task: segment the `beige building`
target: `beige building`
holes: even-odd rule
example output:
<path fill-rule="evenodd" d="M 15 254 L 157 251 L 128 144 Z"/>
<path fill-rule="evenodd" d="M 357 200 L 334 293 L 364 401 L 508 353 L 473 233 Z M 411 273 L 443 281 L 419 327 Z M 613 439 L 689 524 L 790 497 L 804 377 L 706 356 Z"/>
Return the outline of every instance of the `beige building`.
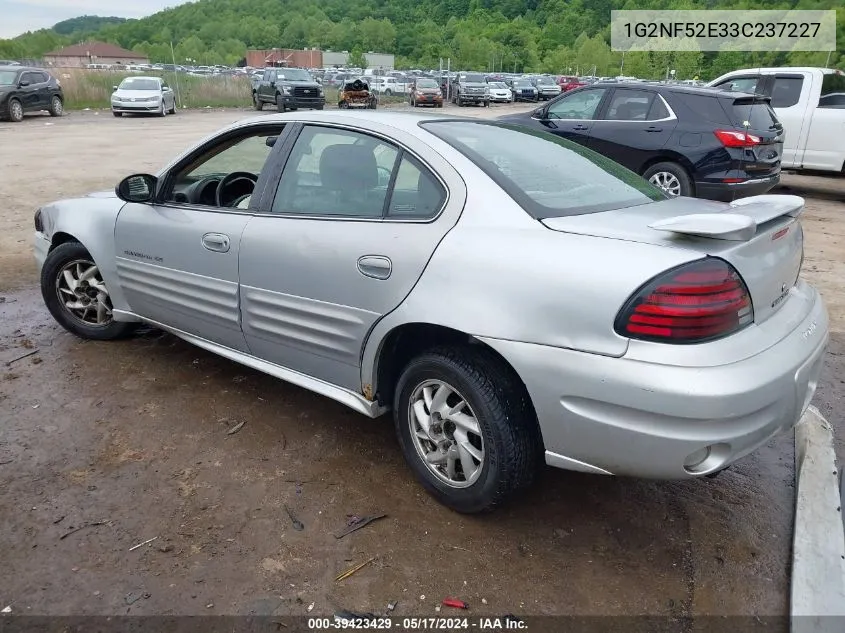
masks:
<path fill-rule="evenodd" d="M 149 64 L 149 59 L 143 54 L 124 49 L 116 45 L 102 42 L 86 42 L 47 53 L 43 57 L 47 65 L 57 67 L 85 67 L 91 64 L 123 65 L 132 64 Z"/>

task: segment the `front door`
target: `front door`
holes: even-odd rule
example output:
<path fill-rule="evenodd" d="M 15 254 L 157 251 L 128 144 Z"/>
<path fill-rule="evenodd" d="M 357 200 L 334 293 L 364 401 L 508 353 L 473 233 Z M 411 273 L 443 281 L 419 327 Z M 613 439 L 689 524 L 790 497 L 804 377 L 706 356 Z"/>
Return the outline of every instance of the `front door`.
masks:
<path fill-rule="evenodd" d="M 252 193 L 262 186 L 268 170 L 265 166 L 273 150 L 266 139 L 280 135 L 282 124 L 250 127 L 211 141 L 179 164 L 162 180 L 156 204 L 126 204 L 118 215 L 115 234 L 118 275 L 131 311 L 139 316 L 236 350 L 248 351 L 239 322 L 238 261 L 242 233 L 251 217 Z"/>
<path fill-rule="evenodd" d="M 20 100 L 25 111 L 29 111 L 36 110 L 42 107 L 41 101 L 39 81 L 39 73 L 32 71 L 21 73 L 19 90 Z"/>
<path fill-rule="evenodd" d="M 546 108 L 538 121 L 543 130 L 583 145 L 588 145 L 591 132 L 600 105 L 608 90 L 604 88 L 587 88 L 561 97 L 555 100 Z"/>
<path fill-rule="evenodd" d="M 398 306 L 412 289 L 436 247 L 457 219 L 458 197 L 453 195 L 448 205 L 445 186 L 416 156 L 392 143 L 359 130 L 307 124 L 301 127 L 273 196 L 269 185 L 261 204 L 261 213 L 253 218 L 242 235 L 240 264 L 242 327 L 252 354 L 293 370 L 356 391 L 360 390 L 360 360 L 365 337 L 378 319 Z"/>

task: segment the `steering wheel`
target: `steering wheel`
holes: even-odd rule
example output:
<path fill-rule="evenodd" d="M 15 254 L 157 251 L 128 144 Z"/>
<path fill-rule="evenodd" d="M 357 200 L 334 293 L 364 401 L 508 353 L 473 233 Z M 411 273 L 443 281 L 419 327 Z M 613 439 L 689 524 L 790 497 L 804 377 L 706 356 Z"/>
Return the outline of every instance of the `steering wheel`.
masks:
<path fill-rule="evenodd" d="M 254 174 L 250 172 L 240 171 L 235 171 L 224 176 L 220 181 L 217 187 L 215 196 L 216 200 L 216 206 L 221 207 L 234 206 L 243 199 L 244 195 L 251 195 L 257 181 L 258 177 Z M 253 184 L 248 193 L 240 196 L 239 195 L 237 200 L 229 201 L 229 204 L 225 204 L 224 195 L 225 190 L 234 184 L 240 181 L 247 181 Z"/>

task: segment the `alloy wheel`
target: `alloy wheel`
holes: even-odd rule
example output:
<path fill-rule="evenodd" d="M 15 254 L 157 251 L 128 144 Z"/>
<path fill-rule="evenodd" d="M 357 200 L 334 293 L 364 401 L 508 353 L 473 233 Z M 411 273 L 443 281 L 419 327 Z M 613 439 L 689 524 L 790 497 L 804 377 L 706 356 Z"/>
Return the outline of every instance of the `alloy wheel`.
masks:
<path fill-rule="evenodd" d="M 676 197 L 680 195 L 681 191 L 681 184 L 678 178 L 670 172 L 662 171 L 654 174 L 649 178 L 649 182 L 658 187 L 672 197 Z"/>
<path fill-rule="evenodd" d="M 426 380 L 415 388 L 409 401 L 409 420 L 411 436 L 418 454 L 429 470 L 440 480 L 451 487 L 464 488 L 472 486 L 478 479 L 485 465 L 485 448 L 480 425 L 468 402 L 454 387 L 440 380 Z"/>
<path fill-rule="evenodd" d="M 12 121 L 18 121 L 22 120 L 23 116 L 23 109 L 21 103 L 16 100 L 12 100 L 9 106 L 10 112 L 10 117 Z"/>
<path fill-rule="evenodd" d="M 87 326 L 104 327 L 113 322 L 112 306 L 109 294 L 97 265 L 89 260 L 78 259 L 70 262 L 61 269 L 56 277 L 55 286 L 60 303 L 71 316 Z"/>

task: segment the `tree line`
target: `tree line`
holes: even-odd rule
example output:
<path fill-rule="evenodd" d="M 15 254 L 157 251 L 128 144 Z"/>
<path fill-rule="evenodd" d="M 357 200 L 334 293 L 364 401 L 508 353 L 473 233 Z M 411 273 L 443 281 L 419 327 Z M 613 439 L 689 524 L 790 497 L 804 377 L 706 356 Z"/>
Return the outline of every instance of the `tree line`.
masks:
<path fill-rule="evenodd" d="M 399 68 L 437 68 L 440 58 L 451 58 L 452 68 L 484 71 L 570 73 L 608 75 L 624 74 L 653 79 L 663 78 L 669 69 L 675 69 L 677 78 L 712 77 L 734 68 L 775 65 L 825 65 L 828 53 L 750 53 L 652 52 L 620 54 L 609 49 L 611 9 L 839 9 L 837 25 L 838 43 L 845 43 L 845 10 L 841 10 L 841 0 L 789 0 L 781 3 L 764 0 L 200 0 L 135 20 L 103 18 L 78 18 L 49 29 L 30 32 L 10 40 L 0 40 L 0 58 L 35 59 L 53 49 L 88 39 L 111 42 L 142 53 L 155 62 L 172 62 L 171 41 L 177 64 L 192 60 L 198 64 L 237 64 L 249 48 L 309 48 L 350 52 L 356 59 L 370 51 L 394 53 Z M 830 56 L 830 66 L 845 64 L 845 54 L 837 51 Z"/>

